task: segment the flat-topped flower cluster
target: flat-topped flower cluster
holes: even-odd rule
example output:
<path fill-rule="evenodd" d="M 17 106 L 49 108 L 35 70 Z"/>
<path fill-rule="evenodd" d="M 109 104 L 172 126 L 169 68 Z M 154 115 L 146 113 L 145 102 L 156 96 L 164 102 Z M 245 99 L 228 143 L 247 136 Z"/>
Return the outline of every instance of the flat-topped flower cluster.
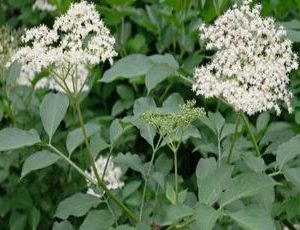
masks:
<path fill-rule="evenodd" d="M 100 156 L 95 162 L 96 167 L 99 174 L 100 178 L 103 178 L 103 182 L 106 183 L 108 189 L 113 190 L 124 187 L 124 183 L 121 179 L 122 175 L 122 171 L 120 167 L 116 166 L 111 158 Z M 86 193 L 97 196 L 101 196 L 101 195 L 94 191 L 94 190 L 91 186 Z M 91 167 L 90 172 L 88 171 L 86 172 L 90 177 L 96 181 L 96 176 Z"/>
<path fill-rule="evenodd" d="M 209 64 L 195 69 L 195 73 L 196 83 L 192 86 L 197 95 L 203 95 L 206 97 L 219 97 L 224 99 L 233 106 L 236 111 L 241 111 L 245 112 L 249 115 L 268 110 L 273 109 L 279 114 L 281 112 L 280 103 L 285 102 L 289 112 L 293 111 L 290 102 L 292 95 L 287 87 L 289 83 L 288 73 L 292 70 L 298 68 L 297 55 L 292 52 L 292 44 L 290 40 L 286 39 L 286 32 L 283 27 L 277 28 L 273 19 L 269 18 L 264 18 L 260 16 L 261 6 L 257 5 L 252 8 L 250 5 L 251 1 L 246 1 L 239 7 L 235 6 L 223 15 L 217 18 L 213 25 L 200 27 L 200 33 L 201 39 L 209 40 L 206 46 L 207 49 L 214 49 L 217 51 Z"/>
<path fill-rule="evenodd" d="M 49 70 L 49 77 L 43 79 L 36 84 L 36 88 L 47 87 L 61 91 L 78 92 L 78 90 L 87 90 L 86 84 L 88 73 L 87 68 L 91 65 L 95 65 L 108 60 L 111 64 L 113 61 L 113 57 L 117 55 L 114 49 L 115 40 L 110 34 L 110 32 L 101 19 L 94 5 L 83 1 L 79 3 L 72 4 L 66 14 L 56 18 L 52 30 L 44 25 L 27 30 L 22 39 L 27 45 L 19 49 L 11 58 L 11 62 L 18 62 L 22 65 L 20 77 L 18 79 L 18 83 L 22 85 L 31 85 L 33 79 L 35 75 L 45 69 Z"/>

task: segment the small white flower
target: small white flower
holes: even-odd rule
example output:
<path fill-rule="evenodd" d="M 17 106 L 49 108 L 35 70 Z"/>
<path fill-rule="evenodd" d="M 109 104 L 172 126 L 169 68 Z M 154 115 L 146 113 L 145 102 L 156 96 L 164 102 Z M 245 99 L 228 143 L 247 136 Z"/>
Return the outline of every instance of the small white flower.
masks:
<path fill-rule="evenodd" d="M 77 93 L 88 89 L 87 83 L 88 67 L 94 65 L 98 64 L 107 60 L 111 63 L 113 62 L 113 57 L 117 55 L 114 49 L 115 39 L 111 36 L 109 31 L 102 21 L 94 5 L 83 1 L 79 3 L 72 4 L 66 14 L 55 19 L 53 29 L 50 29 L 44 25 L 27 30 L 21 41 L 28 44 L 20 49 L 12 56 L 10 63 L 16 61 L 22 64 L 21 73 L 17 83 L 30 86 L 35 74 L 47 69 L 50 73 L 48 77 L 44 78 L 36 84 L 36 88 L 46 87 L 65 92 Z"/>
<path fill-rule="evenodd" d="M 108 158 L 106 157 L 101 156 L 96 160 L 95 164 L 100 177 L 101 179 L 103 176 L 103 180 L 106 185 L 108 189 L 113 190 L 124 187 L 124 183 L 121 179 L 122 175 L 122 171 L 120 167 L 115 166 L 112 159 L 110 158 L 109 162 L 108 162 L 105 174 L 104 173 L 105 166 L 107 162 Z M 91 168 L 89 171 L 86 171 L 86 174 L 90 176 L 94 181 L 98 181 L 97 180 L 96 176 Z M 102 195 L 100 195 L 91 188 L 89 188 L 88 193 L 93 195 L 94 193 L 100 196 Z"/>
<path fill-rule="evenodd" d="M 46 0 L 36 0 L 32 7 L 33 10 L 49 11 L 54 11 L 56 10 L 56 6 L 51 4 Z"/>
<path fill-rule="evenodd" d="M 281 111 L 279 106 L 282 101 L 286 104 L 289 112 L 293 111 L 290 102 L 292 95 L 288 88 L 289 80 L 288 76 L 289 72 L 298 67 L 297 56 L 292 50 L 292 45 L 291 41 L 285 38 L 286 32 L 283 27 L 276 28 L 274 20 L 270 18 L 262 18 L 260 15 L 261 6 L 257 5 L 251 9 L 250 4 L 251 1 L 246 0 L 239 9 L 236 5 L 217 19 L 214 24 L 206 27 L 203 25 L 200 26 L 201 39 L 208 39 L 206 49 L 216 49 L 216 53 L 210 63 L 204 66 L 196 68 L 194 75 L 196 79 L 193 89 L 197 95 L 203 95 L 206 97 L 219 97 L 223 98 L 231 104 L 236 111 L 243 111 L 250 115 L 267 110 L 274 109 L 278 115 Z"/>

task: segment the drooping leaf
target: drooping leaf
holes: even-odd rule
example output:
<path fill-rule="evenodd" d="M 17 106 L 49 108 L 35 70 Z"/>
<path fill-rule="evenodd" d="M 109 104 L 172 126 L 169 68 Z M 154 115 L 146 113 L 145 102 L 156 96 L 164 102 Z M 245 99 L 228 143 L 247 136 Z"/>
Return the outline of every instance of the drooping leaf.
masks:
<path fill-rule="evenodd" d="M 167 64 L 167 65 L 175 70 L 179 68 L 179 65 L 175 58 L 170 54 L 158 55 L 157 54 L 155 55 L 150 56 L 151 61 L 156 64 Z"/>
<path fill-rule="evenodd" d="M 73 216 L 80 217 L 86 214 L 92 207 L 96 207 L 101 201 L 102 200 L 97 197 L 92 195 L 80 193 L 77 193 L 73 195 L 60 202 L 55 213 L 55 217 L 57 217 L 61 219 L 66 219 L 70 216 Z"/>
<path fill-rule="evenodd" d="M 266 128 L 269 122 L 270 118 L 270 113 L 268 112 L 263 112 L 265 113 L 261 113 L 257 119 L 256 124 L 256 128 L 259 132 L 260 131 Z"/>
<path fill-rule="evenodd" d="M 274 230 L 276 229 L 273 221 L 271 217 L 263 208 L 259 207 L 251 206 L 252 207 L 247 207 L 243 210 L 237 212 L 229 213 L 229 216 L 239 225 L 244 229 L 247 230 L 259 230 L 257 229 L 266 230 Z"/>
<path fill-rule="evenodd" d="M 45 130 L 48 135 L 51 141 L 52 137 L 66 113 L 69 105 L 69 102 L 68 97 L 63 94 L 58 93 L 56 94 L 52 93 L 48 93 L 44 98 L 40 106 L 40 113 L 42 122 Z"/>
<path fill-rule="evenodd" d="M 168 112 L 177 112 L 179 108 L 179 105 L 183 105 L 184 103 L 184 101 L 182 97 L 179 93 L 174 93 L 172 94 L 167 98 L 166 99 L 163 103 L 162 106 L 162 108 L 167 109 Z"/>
<path fill-rule="evenodd" d="M 40 142 L 40 139 L 38 134 L 36 130 L 32 129 L 28 131 L 27 130 L 23 130 L 16 128 L 5 128 L 0 131 L 0 151 L 4 151 L 21 148 L 22 147 L 31 146 Z"/>
<path fill-rule="evenodd" d="M 36 230 L 40 221 L 40 217 L 41 215 L 40 210 L 34 207 L 30 210 L 28 217 L 28 220 L 30 225 L 30 229 L 35 230 Z"/>
<path fill-rule="evenodd" d="M 297 156 L 300 155 L 300 135 L 298 135 L 285 142 L 279 146 L 276 152 L 276 161 L 280 170 L 282 169 L 285 164 Z"/>
<path fill-rule="evenodd" d="M 194 210 L 188 206 L 183 204 L 177 204 L 168 206 L 165 210 L 162 210 L 161 215 L 162 215 L 160 221 L 159 225 L 163 226 L 168 225 L 170 225 L 177 222 L 186 217 L 192 216 L 194 214 Z"/>
<path fill-rule="evenodd" d="M 284 168 L 283 171 L 284 175 L 287 180 L 288 181 L 294 184 L 298 190 L 299 192 L 300 190 L 300 168 Z"/>
<path fill-rule="evenodd" d="M 278 183 L 272 179 L 272 178 L 264 174 L 254 173 L 245 173 L 237 176 L 227 183 L 225 190 L 225 192 L 221 194 L 221 206 L 224 206 L 231 203 L 232 202 L 243 198 L 253 196 L 262 192 L 266 189 L 271 188 Z"/>
<path fill-rule="evenodd" d="M 120 120 L 119 119 L 115 119 L 112 123 L 110 127 L 110 140 L 111 144 L 118 140 L 121 135 L 122 135 L 123 131 L 123 129 L 120 123 Z"/>
<path fill-rule="evenodd" d="M 79 229 L 82 230 L 97 230 L 101 229 L 105 230 L 109 228 L 114 222 L 114 218 L 110 212 L 105 210 L 94 210 L 90 212 L 89 213 L 82 224 Z"/>
<path fill-rule="evenodd" d="M 26 221 L 27 219 L 25 214 L 17 211 L 13 211 L 10 217 L 9 224 L 9 229 L 12 230 L 21 230 L 25 229 L 26 223 Z"/>
<path fill-rule="evenodd" d="M 125 57 L 116 62 L 110 69 L 105 72 L 101 80 L 99 81 L 103 82 L 107 82 L 105 83 L 111 82 L 119 78 L 124 78 L 128 79 L 136 77 L 143 75 L 145 75 L 153 64 L 152 63 L 150 59 L 146 56 L 141 54 L 133 54 Z"/>
<path fill-rule="evenodd" d="M 80 144 L 82 144 L 84 141 L 84 137 L 81 128 L 77 128 L 69 133 L 67 137 L 66 144 L 67 149 L 70 155 Z M 87 123 L 85 126 L 86 131 L 87 133 L 87 137 L 89 137 L 93 135 L 100 130 L 100 126 L 94 123 Z"/>
<path fill-rule="evenodd" d="M 176 193 L 173 187 L 168 183 L 167 182 L 166 191 L 166 196 L 169 201 L 173 204 L 177 203 L 176 202 Z"/>
<path fill-rule="evenodd" d="M 196 172 L 197 180 L 201 181 L 214 171 L 217 167 L 217 163 L 215 159 L 216 158 L 210 157 L 212 158 L 201 158 L 198 163 L 197 165 Z"/>
<path fill-rule="evenodd" d="M 195 222 L 197 229 L 202 230 L 212 230 L 214 227 L 217 220 L 221 215 L 221 212 L 209 206 L 203 204 L 199 204 L 196 206 L 195 217 L 196 221 Z"/>
<path fill-rule="evenodd" d="M 265 163 L 263 159 L 259 157 L 253 156 L 253 154 L 248 154 L 248 155 L 243 158 L 243 159 L 247 166 L 255 172 L 258 173 L 260 173 L 264 171 L 266 167 Z"/>
<path fill-rule="evenodd" d="M 145 82 L 148 92 L 148 93 L 153 89 L 161 82 L 168 78 L 175 70 L 167 65 L 168 64 L 155 64 L 157 65 L 152 66 L 147 73 L 145 78 Z"/>
<path fill-rule="evenodd" d="M 11 64 L 8 70 L 7 80 L 7 84 L 12 84 L 16 81 L 20 74 L 21 70 L 21 64 L 20 64 L 16 62 L 15 62 Z"/>
<path fill-rule="evenodd" d="M 120 225 L 116 227 L 115 230 L 136 230 L 136 228 L 125 225 Z"/>
<path fill-rule="evenodd" d="M 47 167 L 53 164 L 58 160 L 61 158 L 58 155 L 47 150 L 43 150 L 38 152 L 37 152 L 29 156 L 25 161 L 22 168 L 21 179 L 27 175 L 29 173 L 33 171 Z"/>
<path fill-rule="evenodd" d="M 233 167 L 226 166 L 222 166 L 222 167 L 216 169 L 209 174 L 204 178 L 201 180 L 197 180 L 198 188 L 198 192 L 199 202 L 204 204 L 211 205 L 218 200 L 224 188 L 224 187 L 228 182 L 230 178 L 233 168 Z"/>
<path fill-rule="evenodd" d="M 54 224 L 52 230 L 74 230 L 73 226 L 71 224 L 68 220 L 63 220 L 65 221 L 58 222 L 54 222 Z"/>
<path fill-rule="evenodd" d="M 122 166 L 130 168 L 135 171 L 139 172 L 143 175 L 145 174 L 145 170 L 143 165 L 142 162 L 141 158 L 136 154 L 127 153 L 125 154 L 120 153 L 114 158 L 114 162 Z"/>
<path fill-rule="evenodd" d="M 155 100 L 151 97 L 143 97 L 138 99 L 134 102 L 133 111 L 134 116 L 127 117 L 122 120 L 125 122 L 129 122 L 138 128 L 140 132 L 140 134 L 153 148 L 154 144 L 153 142 L 156 134 L 156 131 L 149 125 L 141 119 L 141 115 L 145 112 L 150 111 L 155 108 L 156 108 Z"/>

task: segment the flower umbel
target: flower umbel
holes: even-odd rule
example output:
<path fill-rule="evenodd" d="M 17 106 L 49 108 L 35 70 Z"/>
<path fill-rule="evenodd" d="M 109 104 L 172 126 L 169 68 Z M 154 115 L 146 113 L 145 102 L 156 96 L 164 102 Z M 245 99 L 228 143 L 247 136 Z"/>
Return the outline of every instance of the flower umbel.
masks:
<path fill-rule="evenodd" d="M 287 88 L 289 81 L 288 74 L 294 69 L 298 68 L 297 56 L 292 50 L 292 44 L 290 40 L 286 39 L 286 32 L 283 27 L 276 28 L 275 21 L 271 18 L 262 18 L 260 15 L 261 5 L 256 5 L 252 9 L 250 5 L 251 1 L 247 0 L 239 8 L 235 6 L 217 19 L 213 25 L 200 27 L 201 38 L 209 40 L 206 46 L 207 49 L 215 49 L 216 52 L 211 62 L 204 66 L 196 68 L 194 75 L 196 79 L 193 89 L 197 95 L 203 95 L 206 97 L 219 97 L 224 99 L 233 106 L 236 111 L 241 111 L 245 112 L 249 115 L 268 110 L 273 109 L 279 114 L 281 112 L 280 103 L 284 102 L 287 106 L 289 112 L 292 112 L 291 101 L 292 94 Z"/>
<path fill-rule="evenodd" d="M 120 167 L 115 166 L 111 158 L 109 160 L 106 169 L 106 171 L 105 168 L 108 158 L 106 157 L 100 156 L 96 161 L 95 163 L 97 168 L 97 170 L 101 178 L 103 177 L 103 178 L 103 182 L 106 183 L 108 189 L 112 190 L 116 189 L 121 188 L 125 185 L 123 181 L 121 181 L 122 171 Z M 98 196 L 101 196 L 98 190 L 95 191 L 96 188 L 92 188 L 90 183 L 89 186 L 87 193 Z M 96 181 L 96 177 L 92 169 L 90 171 L 86 171 L 87 174 Z M 106 174 L 103 176 L 104 170 Z"/>
<path fill-rule="evenodd" d="M 21 74 L 17 82 L 22 85 L 31 85 L 35 75 L 45 69 L 49 70 L 49 76 L 36 84 L 36 88 L 43 87 L 47 87 L 70 93 L 78 93 L 84 90 L 88 89 L 87 83 L 88 67 L 98 64 L 107 60 L 112 64 L 113 58 L 117 54 L 114 50 L 115 39 L 111 36 L 109 31 L 101 19 L 94 5 L 83 1 L 79 3 L 72 4 L 66 14 L 55 19 L 53 30 L 43 25 L 26 31 L 26 34 L 22 37 L 22 41 L 27 44 L 16 52 L 11 58 L 11 62 L 17 61 L 22 65 Z"/>

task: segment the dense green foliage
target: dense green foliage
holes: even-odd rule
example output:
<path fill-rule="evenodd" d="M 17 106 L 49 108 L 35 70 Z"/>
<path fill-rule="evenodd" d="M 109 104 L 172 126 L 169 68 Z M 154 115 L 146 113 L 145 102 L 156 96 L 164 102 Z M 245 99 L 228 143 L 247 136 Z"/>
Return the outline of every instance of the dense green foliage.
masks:
<path fill-rule="evenodd" d="M 86 179 L 58 155 L 55 150 L 74 162 L 84 171 L 90 167 L 90 162 L 86 155 L 87 151 L 74 105 L 63 94 L 53 94 L 47 89 L 35 91 L 31 88 L 14 85 L 14 80 L 19 73 L 20 67 L 15 63 L 6 71 L 3 67 L 8 60 L 0 60 L 0 229 L 116 229 L 120 230 L 141 229 L 244 229 L 258 230 L 287 228 L 294 229 L 293 225 L 300 223 L 300 70 L 292 72 L 290 86 L 294 94 L 293 103 L 294 113 L 288 114 L 285 109 L 279 117 L 271 111 L 249 117 L 243 116 L 237 131 L 236 143 L 233 147 L 230 162 L 227 161 L 231 146 L 237 116 L 231 107 L 221 100 L 196 97 L 191 88 L 193 68 L 209 61 L 213 53 L 205 50 L 199 38 L 198 28 L 201 22 L 210 23 L 238 0 L 103 0 L 94 1 L 101 16 L 117 41 L 116 49 L 118 55 L 113 66 L 106 65 L 96 66 L 90 74 L 92 88 L 89 93 L 81 95 L 81 107 L 93 157 L 110 154 L 125 173 L 123 177 L 125 184 L 124 188 L 111 192 L 117 197 L 141 220 L 136 226 L 108 195 L 105 200 L 86 194 L 87 186 Z M 52 25 L 54 18 L 67 10 L 72 0 L 48 0 L 57 6 L 57 10 L 49 13 L 32 9 L 33 0 L 1 0 L 0 5 L 0 23 L 17 30 L 17 34 L 22 33 L 23 29 L 41 24 Z M 263 15 L 273 17 L 287 28 L 289 37 L 294 43 L 294 51 L 299 52 L 300 32 L 300 0 L 262 0 Z M 205 109 L 206 115 L 199 109 L 192 118 L 183 116 L 192 111 L 191 107 L 181 114 L 177 107 L 192 99 L 197 101 L 197 106 Z M 165 139 L 180 122 L 181 115 L 188 121 L 179 137 L 175 135 L 169 140 Z M 155 130 L 160 125 L 166 128 L 168 135 Z M 258 155 L 251 134 L 255 137 L 260 157 Z M 148 170 L 150 163 L 154 163 L 152 170 Z M 175 167 L 173 163 L 174 157 L 178 158 Z M 143 195 L 145 201 L 140 212 Z"/>

